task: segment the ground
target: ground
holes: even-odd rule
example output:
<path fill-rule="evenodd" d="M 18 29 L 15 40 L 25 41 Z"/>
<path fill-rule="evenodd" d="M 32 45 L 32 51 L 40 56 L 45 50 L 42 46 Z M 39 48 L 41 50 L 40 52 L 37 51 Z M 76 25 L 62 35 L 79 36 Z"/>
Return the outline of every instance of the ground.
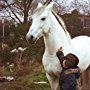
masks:
<path fill-rule="evenodd" d="M 25 66 L 20 66 L 18 70 L 18 67 L 10 68 L 12 69 L 11 72 L 9 66 L 0 67 L 0 76 L 13 76 L 14 78 L 14 80 L 9 82 L 10 81 L 0 81 L 0 90 L 50 90 L 50 86 L 45 74 L 45 71 L 42 64 L 35 61 L 34 61 L 29 64 Z M 81 82 L 79 88 L 79 90 L 90 90 L 90 67 L 81 75 L 80 79 L 81 77 Z M 35 82 L 41 82 L 39 81 L 43 81 L 48 83 L 40 84 L 35 84 Z"/>
<path fill-rule="evenodd" d="M 0 69 L 0 75 L 3 76 L 1 75 L 8 76 L 13 76 L 15 79 L 13 81 L 7 82 L 9 81 L 0 82 L 0 90 L 50 90 L 50 87 L 46 77 L 45 72 L 43 68 L 42 64 L 36 63 L 37 64 L 33 63 L 33 66 L 31 63 L 32 66 L 19 67 L 21 68 L 19 70 L 15 69 L 17 70 L 12 69 L 13 71 L 14 72 L 10 72 L 9 69 L 5 68 L 7 67 L 1 68 Z M 48 83 L 40 84 L 36 84 L 33 82 L 40 82 L 38 81 L 43 81 Z"/>

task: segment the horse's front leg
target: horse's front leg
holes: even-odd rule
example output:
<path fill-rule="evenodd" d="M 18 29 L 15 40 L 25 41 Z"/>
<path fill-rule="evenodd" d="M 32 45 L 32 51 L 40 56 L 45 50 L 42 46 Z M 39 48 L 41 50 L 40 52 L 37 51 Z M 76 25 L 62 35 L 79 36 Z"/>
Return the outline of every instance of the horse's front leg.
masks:
<path fill-rule="evenodd" d="M 54 77 L 50 76 L 47 72 L 46 74 L 47 78 L 49 81 L 51 88 L 51 90 L 58 90 L 59 84 L 59 77 Z"/>

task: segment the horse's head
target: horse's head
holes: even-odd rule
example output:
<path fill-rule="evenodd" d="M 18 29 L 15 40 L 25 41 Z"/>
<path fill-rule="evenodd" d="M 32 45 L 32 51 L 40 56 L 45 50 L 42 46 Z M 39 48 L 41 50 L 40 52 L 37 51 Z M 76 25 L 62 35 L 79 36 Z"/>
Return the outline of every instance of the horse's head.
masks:
<path fill-rule="evenodd" d="M 41 4 L 40 2 L 35 10 L 33 15 L 32 16 L 32 24 L 26 36 L 26 37 L 28 40 L 31 39 L 35 41 L 37 40 L 44 35 L 46 35 L 50 30 L 50 25 L 49 21 L 50 21 L 49 15 L 51 11 L 53 6 L 53 2 L 50 3 L 50 4 L 46 6 Z"/>

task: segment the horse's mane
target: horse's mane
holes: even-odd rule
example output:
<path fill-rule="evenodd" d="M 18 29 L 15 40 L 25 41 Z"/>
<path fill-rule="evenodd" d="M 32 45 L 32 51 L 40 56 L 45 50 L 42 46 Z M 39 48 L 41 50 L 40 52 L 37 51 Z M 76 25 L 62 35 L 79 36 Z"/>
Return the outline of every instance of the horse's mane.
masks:
<path fill-rule="evenodd" d="M 65 33 L 69 39 L 70 41 L 71 37 L 68 31 L 67 30 L 66 26 L 62 18 L 58 16 L 58 15 L 53 9 L 52 12 L 58 21 L 59 23 L 62 27 L 65 32 Z"/>

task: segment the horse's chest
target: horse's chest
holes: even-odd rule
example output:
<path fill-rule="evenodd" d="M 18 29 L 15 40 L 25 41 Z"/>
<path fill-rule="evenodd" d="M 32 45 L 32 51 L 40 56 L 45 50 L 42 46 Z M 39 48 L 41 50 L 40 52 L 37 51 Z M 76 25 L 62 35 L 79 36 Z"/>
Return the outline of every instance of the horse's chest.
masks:
<path fill-rule="evenodd" d="M 56 73 L 61 71 L 61 68 L 60 63 L 57 57 L 45 57 L 44 55 L 43 60 L 43 64 L 45 69 L 47 73 Z"/>

